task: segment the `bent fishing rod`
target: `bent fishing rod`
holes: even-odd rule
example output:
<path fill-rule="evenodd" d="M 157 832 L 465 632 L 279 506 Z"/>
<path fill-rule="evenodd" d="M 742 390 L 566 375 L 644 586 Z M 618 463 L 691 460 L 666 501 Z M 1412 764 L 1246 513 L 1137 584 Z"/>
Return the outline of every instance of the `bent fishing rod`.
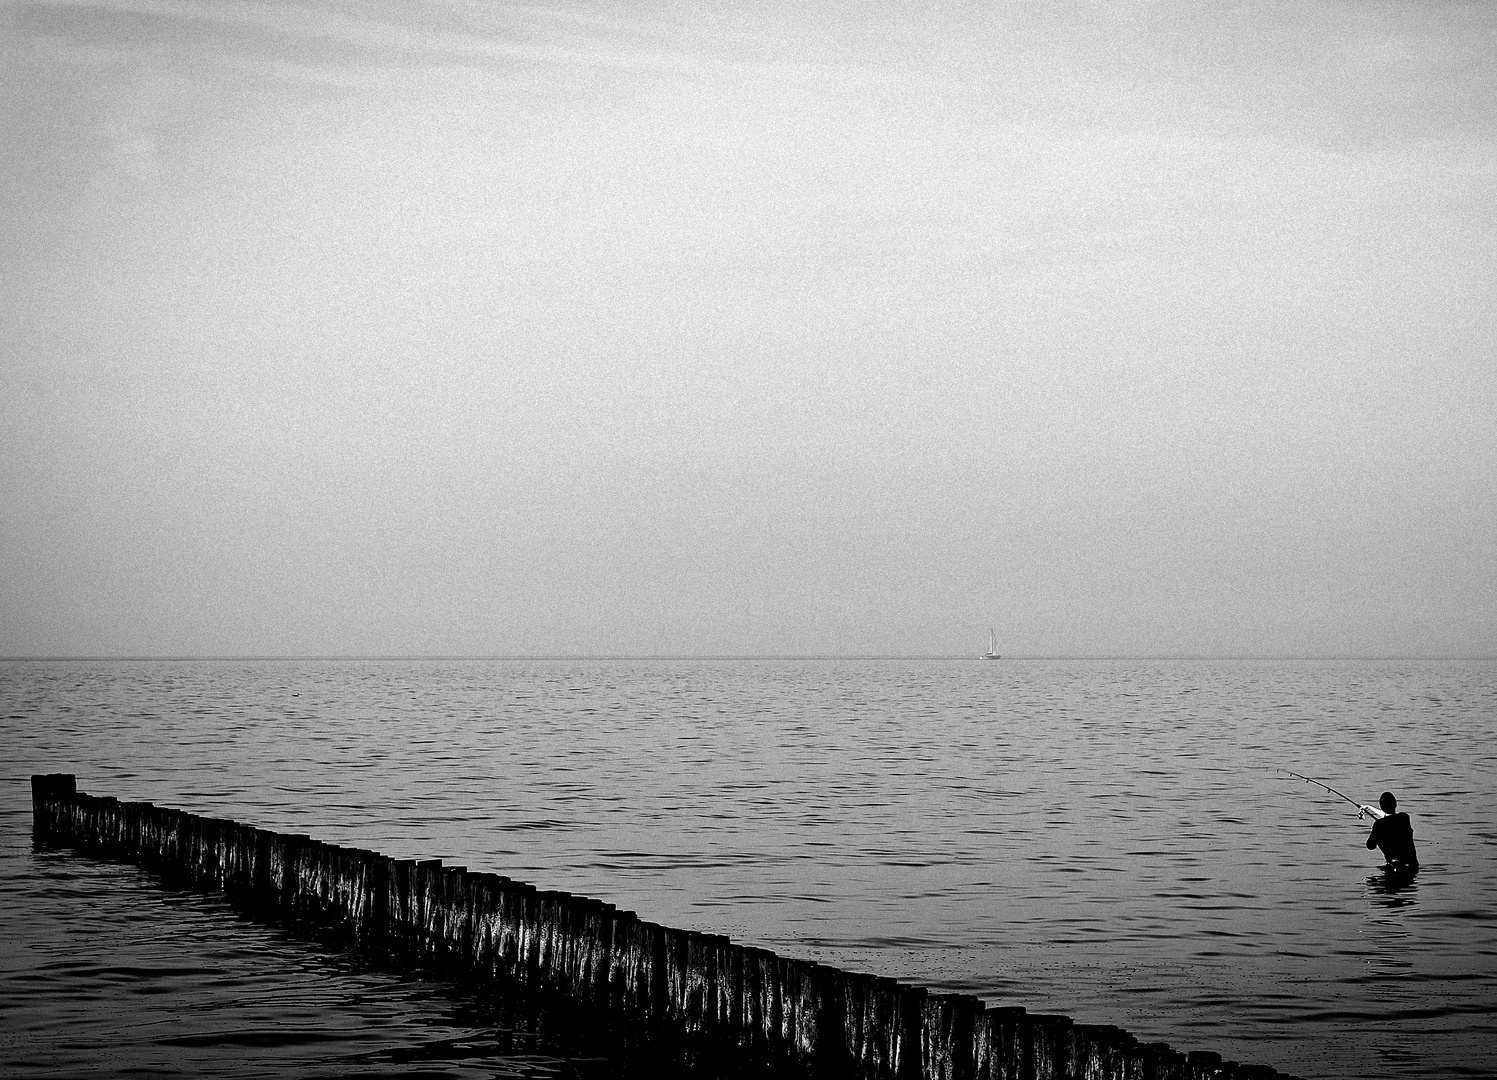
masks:
<path fill-rule="evenodd" d="M 1382 819 L 1385 815 L 1382 810 L 1368 804 L 1361 804 L 1338 790 L 1320 781 L 1286 769 L 1278 770 L 1290 776 L 1299 779 L 1328 791 L 1358 808 L 1360 819 L 1366 815 L 1370 815 L 1376 819 Z"/>

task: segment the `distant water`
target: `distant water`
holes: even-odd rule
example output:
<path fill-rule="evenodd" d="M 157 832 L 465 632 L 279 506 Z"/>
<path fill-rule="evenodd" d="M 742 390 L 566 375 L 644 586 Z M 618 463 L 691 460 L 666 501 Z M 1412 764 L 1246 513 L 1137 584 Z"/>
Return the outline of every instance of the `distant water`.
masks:
<path fill-rule="evenodd" d="M 30 849 L 29 773 L 74 771 L 85 791 L 159 803 L 409 857 L 433 857 L 607 900 L 654 921 L 718 932 L 780 952 L 1126 1028 L 1138 1035 L 1314 1078 L 1494 1076 L 1497 1040 L 1497 663 L 1453 661 L 310 661 L 6 662 L 0 671 L 0 1072 L 7 1076 L 162 1074 L 256 1076 L 547 1076 L 573 1071 L 588 1049 L 497 1022 L 442 989 L 361 969 L 353 959 L 239 919 L 216 899 L 164 889 L 136 869 Z M 1279 766 L 1318 777 L 1365 802 L 1392 788 L 1411 815 L 1424 868 L 1410 887 L 1388 891 L 1352 807 L 1275 771 Z"/>

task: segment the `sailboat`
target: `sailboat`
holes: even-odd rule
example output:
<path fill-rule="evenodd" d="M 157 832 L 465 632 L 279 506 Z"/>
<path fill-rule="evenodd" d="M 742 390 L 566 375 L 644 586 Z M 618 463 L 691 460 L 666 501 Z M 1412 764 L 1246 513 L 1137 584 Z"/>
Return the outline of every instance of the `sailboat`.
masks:
<path fill-rule="evenodd" d="M 994 631 L 990 627 L 990 637 L 989 650 L 980 656 L 981 659 L 990 660 L 995 660 L 1000 659 L 1000 655 L 996 651 L 996 639 Z"/>

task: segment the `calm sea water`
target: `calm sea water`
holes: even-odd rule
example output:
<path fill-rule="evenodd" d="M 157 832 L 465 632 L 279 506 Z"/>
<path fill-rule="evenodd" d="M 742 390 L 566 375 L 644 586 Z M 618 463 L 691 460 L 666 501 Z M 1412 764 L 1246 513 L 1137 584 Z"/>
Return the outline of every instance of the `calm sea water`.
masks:
<path fill-rule="evenodd" d="M 136 869 L 30 849 L 29 773 L 69 770 L 87 792 L 146 800 L 409 857 L 434 857 L 604 899 L 656 921 L 717 932 L 780 952 L 1130 1029 L 1137 1035 L 1314 1077 L 1497 1076 L 1497 663 L 1469 661 L 395 661 L 9 662 L 0 665 L 0 1074 L 562 1076 L 589 1054 L 584 1043 L 498 1021 L 449 991 L 368 971 L 336 952 L 239 919 L 216 899 L 165 890 Z M 1410 887 L 1389 891 L 1353 807 L 1275 770 L 1315 775 L 1364 802 L 1391 788 L 1412 817 L 1424 867 Z"/>

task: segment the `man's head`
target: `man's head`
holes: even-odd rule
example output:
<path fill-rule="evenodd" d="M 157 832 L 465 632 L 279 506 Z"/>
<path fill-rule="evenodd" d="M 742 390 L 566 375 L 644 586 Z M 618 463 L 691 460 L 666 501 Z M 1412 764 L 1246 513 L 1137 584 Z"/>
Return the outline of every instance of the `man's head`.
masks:
<path fill-rule="evenodd" d="M 1381 807 L 1385 813 L 1391 814 L 1395 812 L 1397 801 L 1394 795 L 1390 792 L 1384 792 L 1381 796 L 1379 801 Z"/>

